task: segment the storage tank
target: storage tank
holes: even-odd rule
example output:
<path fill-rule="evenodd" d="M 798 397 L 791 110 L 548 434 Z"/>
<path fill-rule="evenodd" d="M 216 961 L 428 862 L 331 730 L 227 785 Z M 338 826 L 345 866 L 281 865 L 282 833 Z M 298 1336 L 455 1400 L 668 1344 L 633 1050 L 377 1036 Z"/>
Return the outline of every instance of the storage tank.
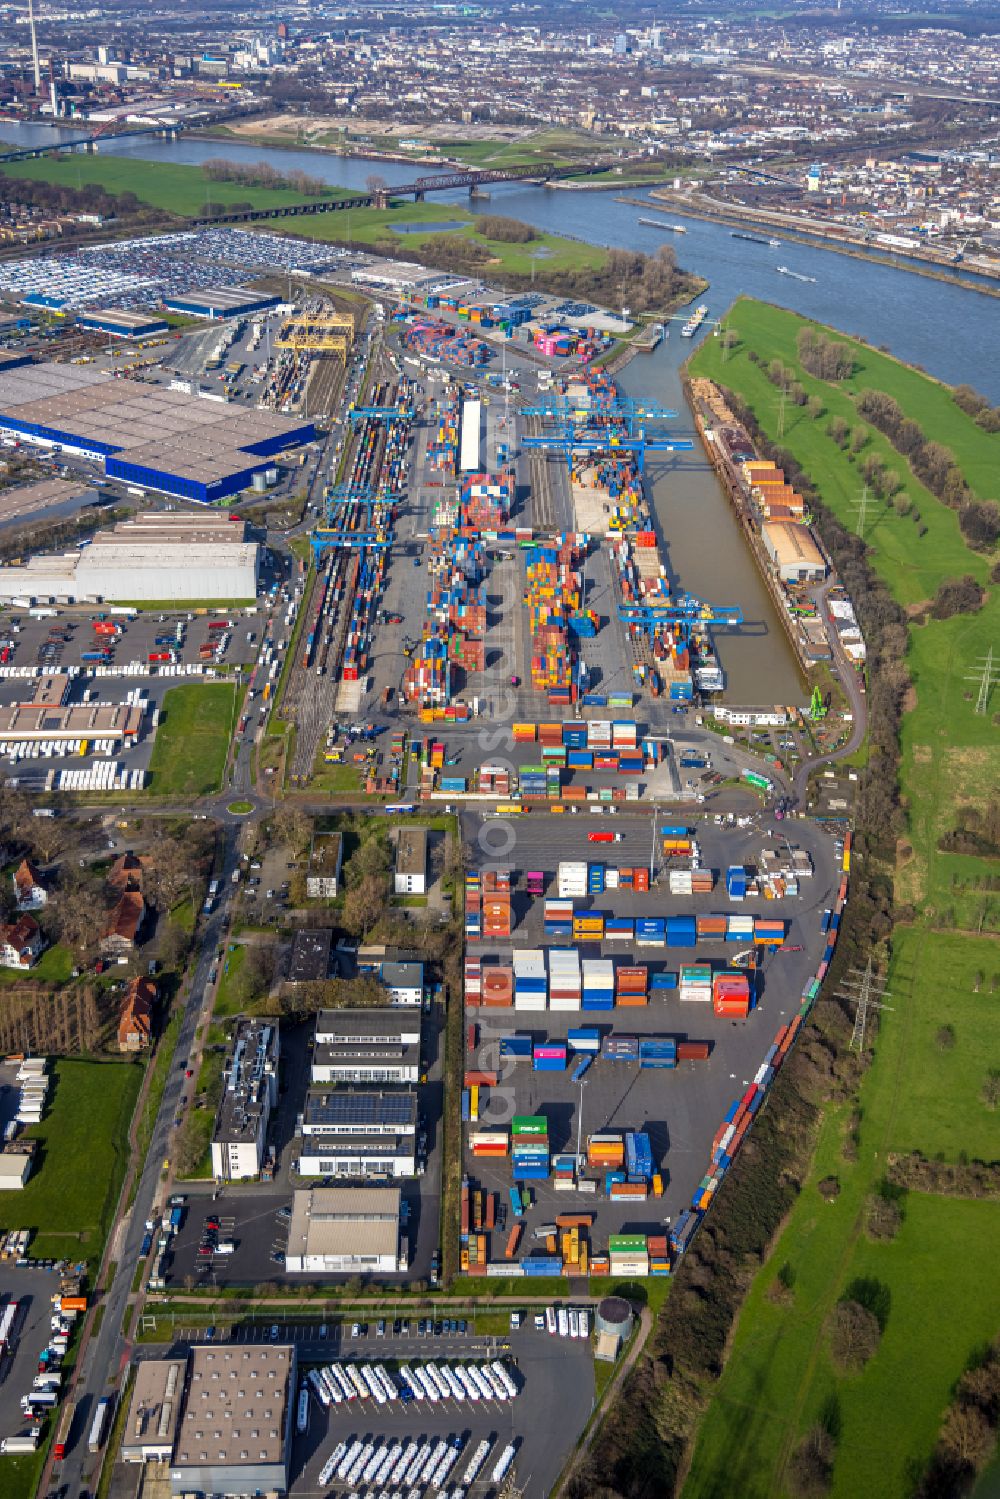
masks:
<path fill-rule="evenodd" d="M 252 487 L 254 492 L 261 493 L 266 492 L 267 486 L 267 482 L 266 471 L 257 471 L 252 476 Z"/>
<path fill-rule="evenodd" d="M 633 1313 L 630 1303 L 622 1297 L 609 1296 L 603 1299 L 598 1306 L 596 1316 L 596 1329 L 598 1334 L 607 1333 L 623 1342 L 629 1337 L 633 1319 Z"/>

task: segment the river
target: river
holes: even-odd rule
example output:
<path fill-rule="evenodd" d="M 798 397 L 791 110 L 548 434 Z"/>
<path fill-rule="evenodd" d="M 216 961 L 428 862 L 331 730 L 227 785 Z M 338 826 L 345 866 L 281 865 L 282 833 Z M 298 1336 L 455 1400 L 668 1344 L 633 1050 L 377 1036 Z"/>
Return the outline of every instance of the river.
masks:
<path fill-rule="evenodd" d="M 687 217 L 657 203 L 640 190 L 626 189 L 630 197 L 648 199 L 648 208 L 617 202 L 613 192 L 503 185 L 490 188 L 494 209 L 545 229 L 595 243 L 653 252 L 664 242 L 675 248 L 680 263 L 710 281 L 704 299 L 716 318 L 741 294 L 761 298 L 862 337 L 950 384 L 969 382 L 995 402 L 1000 399 L 1000 300 L 896 266 L 848 257 L 822 247 L 783 242 L 778 249 L 734 239 L 728 226 Z M 670 572 L 679 587 L 719 605 L 740 605 L 747 621 L 741 632 L 717 640 L 731 700 L 759 703 L 802 701 L 804 687 L 771 603 L 736 526 L 720 486 L 698 445 L 692 454 L 650 456 L 647 469 Z M 192 166 L 221 155 L 241 161 L 269 160 L 278 170 L 300 169 L 349 190 L 366 191 L 366 179 L 375 172 L 393 186 L 448 169 L 342 157 L 331 153 L 183 137 L 175 141 L 144 137 L 102 143 L 101 152 Z M 669 337 L 652 356 L 638 356 L 619 377 L 626 392 L 679 410 L 673 433 L 694 437 L 692 417 L 683 400 L 679 370 L 694 344 L 680 339 L 676 322 Z M 54 126 L 2 126 L 0 137 L 30 146 L 51 140 Z M 686 227 L 685 234 L 674 234 L 638 222 L 649 214 Z M 468 202 L 466 192 L 450 191 L 435 199 L 443 205 Z M 775 272 L 779 263 L 816 280 L 806 283 Z"/>

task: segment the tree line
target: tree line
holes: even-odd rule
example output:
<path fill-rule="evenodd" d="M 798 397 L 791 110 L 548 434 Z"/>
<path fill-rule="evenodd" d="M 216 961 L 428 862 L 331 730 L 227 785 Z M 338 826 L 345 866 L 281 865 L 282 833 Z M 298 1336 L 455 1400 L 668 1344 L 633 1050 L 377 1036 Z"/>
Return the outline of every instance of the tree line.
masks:
<path fill-rule="evenodd" d="M 859 413 L 887 437 L 895 449 L 906 458 L 918 479 L 940 500 L 958 513 L 959 524 L 968 546 L 980 551 L 991 551 L 1000 537 L 1000 507 L 993 501 L 981 501 L 974 496 L 950 449 L 939 443 L 928 440 L 918 423 L 907 416 L 895 400 L 883 392 L 866 389 L 859 393 L 856 402 Z"/>
<path fill-rule="evenodd" d="M 718 1198 L 676 1271 L 673 1288 L 647 1348 L 609 1409 L 589 1454 L 569 1481 L 569 1499 L 665 1499 L 677 1493 L 702 1416 L 725 1366 L 734 1324 L 747 1291 L 769 1253 L 782 1222 L 804 1187 L 821 1107 L 853 1097 L 864 1065 L 849 1048 L 853 1019 L 845 1005 L 829 996 L 845 973 L 891 937 L 894 913 L 891 881 L 884 873 L 904 821 L 898 795 L 899 725 L 908 678 L 905 662 L 907 631 L 905 615 L 868 562 L 864 544 L 837 521 L 793 456 L 769 441 L 749 409 L 734 392 L 725 391 L 727 401 L 762 456 L 776 461 L 810 506 L 819 533 L 855 603 L 869 652 L 869 763 L 859 783 L 850 895 L 825 990 L 772 1087 L 769 1107 L 759 1113 Z M 816 1484 L 812 1492 L 825 1492 L 832 1463 L 834 1434 L 812 1429 L 792 1458 L 791 1473 Z M 868 1324 L 850 1305 L 830 1330 L 831 1341 L 851 1339 Z"/>
<path fill-rule="evenodd" d="M 137 214 L 146 206 L 130 191 L 113 194 L 97 183 L 84 184 L 76 188 L 66 184 L 11 176 L 0 170 L 0 204 L 22 204 L 34 207 L 52 216 L 86 213 L 98 215 L 103 218 L 125 217 Z"/>
<path fill-rule="evenodd" d="M 848 343 L 828 338 L 814 328 L 802 328 L 797 337 L 797 352 L 800 363 L 809 375 L 829 381 L 843 381 L 852 378 L 856 365 L 854 351 Z"/>
<path fill-rule="evenodd" d="M 331 192 L 330 184 L 323 180 L 296 169 L 285 173 L 280 172 L 265 160 L 249 163 L 239 162 L 224 158 L 211 158 L 202 163 L 202 173 L 209 181 L 230 182 L 251 188 L 277 190 L 291 190 L 306 196 L 322 196 Z"/>

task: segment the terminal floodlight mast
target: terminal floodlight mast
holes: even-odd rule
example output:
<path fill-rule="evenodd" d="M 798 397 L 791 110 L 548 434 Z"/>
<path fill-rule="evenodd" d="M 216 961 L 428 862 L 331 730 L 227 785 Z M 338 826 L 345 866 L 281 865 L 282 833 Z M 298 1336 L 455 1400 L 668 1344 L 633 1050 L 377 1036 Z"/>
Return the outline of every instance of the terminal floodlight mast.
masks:
<path fill-rule="evenodd" d="M 863 971 L 855 970 L 835 993 L 837 997 L 856 1007 L 855 1023 L 849 1050 L 862 1052 L 864 1048 L 868 1011 L 872 1009 L 891 1011 L 895 1008 L 883 1002 L 891 996 L 885 987 L 885 982 L 874 970 L 872 960 L 870 956 Z"/>
<path fill-rule="evenodd" d="M 978 684 L 978 694 L 975 714 L 982 716 L 987 713 L 991 690 L 1000 680 L 1000 667 L 994 664 L 994 653 L 992 645 L 985 656 L 977 659 L 975 672 L 971 675 L 967 676 L 966 680 Z"/>

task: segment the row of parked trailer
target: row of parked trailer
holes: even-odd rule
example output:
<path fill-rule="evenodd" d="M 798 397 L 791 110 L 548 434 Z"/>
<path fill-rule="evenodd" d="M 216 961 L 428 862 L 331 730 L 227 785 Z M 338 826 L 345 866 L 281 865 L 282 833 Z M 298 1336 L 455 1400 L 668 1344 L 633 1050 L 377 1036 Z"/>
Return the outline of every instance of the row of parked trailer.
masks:
<path fill-rule="evenodd" d="M 85 769 L 50 770 L 46 775 L 45 790 L 99 791 L 140 790 L 145 789 L 147 774 L 145 770 L 131 769 L 114 761 L 100 761 Z"/>
<path fill-rule="evenodd" d="M 383 1364 L 332 1364 L 310 1371 L 307 1377 L 308 1386 L 324 1409 L 357 1399 L 373 1399 L 379 1407 L 400 1399 L 404 1404 L 426 1400 L 432 1404 L 451 1399 L 476 1403 L 481 1400 L 509 1401 L 517 1397 L 518 1387 L 507 1368 L 499 1361 L 481 1364 L 438 1365 L 431 1363 L 410 1367 L 404 1364 L 396 1377 L 389 1373 Z"/>
<path fill-rule="evenodd" d="M 384 1444 L 376 1435 L 362 1438 L 349 1438 L 338 1444 L 319 1472 L 318 1484 L 322 1488 L 334 1482 L 346 1485 L 373 1484 L 373 1493 L 404 1496 L 408 1499 L 420 1499 L 425 1486 L 443 1493 L 446 1499 L 464 1499 L 468 1489 L 481 1475 L 493 1446 L 493 1438 L 482 1440 L 474 1451 L 456 1487 L 449 1491 L 447 1485 L 467 1443 L 463 1435 L 436 1439 L 417 1437 L 402 1441 L 387 1440 Z M 490 1481 L 499 1483 L 509 1470 L 516 1451 L 516 1443 L 511 1443 L 504 1448 L 493 1467 Z"/>

